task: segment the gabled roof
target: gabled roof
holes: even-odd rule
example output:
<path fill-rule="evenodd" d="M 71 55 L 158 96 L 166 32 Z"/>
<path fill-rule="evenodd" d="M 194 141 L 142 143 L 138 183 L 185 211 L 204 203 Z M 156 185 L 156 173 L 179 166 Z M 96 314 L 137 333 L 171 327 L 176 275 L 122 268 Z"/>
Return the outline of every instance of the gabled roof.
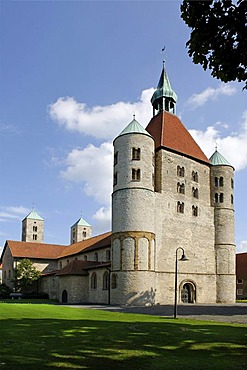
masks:
<path fill-rule="evenodd" d="M 51 244 L 26 242 L 20 241 L 15 241 L 7 240 L 5 244 L 5 246 L 2 255 L 3 256 L 5 250 L 8 245 L 11 252 L 11 253 L 14 258 L 25 258 L 46 259 L 56 259 L 61 254 L 64 249 L 68 248 L 67 246 L 61 245 Z"/>
<path fill-rule="evenodd" d="M 102 262 L 88 261 L 78 260 L 74 260 L 70 262 L 70 263 L 60 270 L 56 272 L 57 277 L 58 276 L 65 275 L 88 275 L 87 269 L 96 268 L 110 266 L 110 262 Z"/>
<path fill-rule="evenodd" d="M 209 159 L 210 163 L 215 166 L 216 165 L 224 165 L 231 166 L 229 162 L 216 150 L 218 149 L 216 149 L 212 156 Z"/>
<path fill-rule="evenodd" d="M 33 210 L 24 218 L 24 220 L 27 219 L 42 220 L 42 221 L 45 220 L 41 217 L 40 217 L 38 213 Z"/>
<path fill-rule="evenodd" d="M 91 225 L 86 222 L 83 218 L 80 218 L 72 227 L 72 228 L 78 226 L 85 226 L 90 227 Z"/>
<path fill-rule="evenodd" d="M 180 153 L 184 155 L 209 164 L 209 160 L 195 141 L 182 123 L 177 116 L 166 111 L 163 111 L 153 117 L 146 128 L 147 131 L 154 137 L 156 149 L 162 147 L 175 152 Z"/>
<path fill-rule="evenodd" d="M 85 252 L 102 248 L 106 247 L 111 245 L 111 232 L 108 232 L 103 234 L 81 241 L 68 246 L 63 250 L 59 256 L 59 258 L 65 257 L 70 255 L 74 255 L 79 253 L 83 251 L 84 252 Z"/>

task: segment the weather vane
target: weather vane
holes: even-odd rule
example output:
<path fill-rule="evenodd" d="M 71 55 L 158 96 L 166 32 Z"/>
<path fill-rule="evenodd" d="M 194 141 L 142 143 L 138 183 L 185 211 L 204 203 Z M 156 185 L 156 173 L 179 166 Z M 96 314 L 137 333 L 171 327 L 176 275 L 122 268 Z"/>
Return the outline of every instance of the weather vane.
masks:
<path fill-rule="evenodd" d="M 161 51 L 162 53 L 163 59 L 162 63 L 163 61 L 163 67 L 165 64 L 165 46 L 164 46 Z"/>

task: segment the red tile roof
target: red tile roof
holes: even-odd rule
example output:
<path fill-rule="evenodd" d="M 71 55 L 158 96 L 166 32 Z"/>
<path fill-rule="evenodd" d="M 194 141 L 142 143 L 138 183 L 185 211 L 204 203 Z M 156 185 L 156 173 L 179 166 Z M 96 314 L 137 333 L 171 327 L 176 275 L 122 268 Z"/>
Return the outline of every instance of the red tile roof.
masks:
<path fill-rule="evenodd" d="M 198 160 L 204 162 L 209 163 L 209 160 L 192 137 L 188 131 L 179 119 L 178 117 L 168 112 L 164 111 L 153 117 L 146 128 L 147 131 L 152 135 L 155 140 L 156 149 L 163 147 L 170 150 L 180 153 Z"/>
<path fill-rule="evenodd" d="M 111 232 L 108 232 L 103 234 L 81 241 L 74 244 L 70 245 L 63 250 L 59 256 L 59 258 L 77 254 L 81 252 L 86 252 L 106 247 L 111 245 Z"/>
<path fill-rule="evenodd" d="M 62 252 L 64 250 L 69 247 L 66 246 L 53 244 L 37 243 L 19 241 L 15 241 L 7 240 L 5 245 L 4 251 L 7 245 L 8 245 L 10 249 L 12 256 L 16 258 L 18 257 L 21 258 L 25 258 L 46 259 L 56 259 Z M 4 253 L 4 252 L 3 250 L 2 257 Z"/>
<path fill-rule="evenodd" d="M 78 260 L 74 260 L 60 270 L 55 273 L 59 276 L 64 275 L 88 275 L 87 269 L 96 268 L 110 266 L 110 262 L 100 262 L 90 261 Z"/>

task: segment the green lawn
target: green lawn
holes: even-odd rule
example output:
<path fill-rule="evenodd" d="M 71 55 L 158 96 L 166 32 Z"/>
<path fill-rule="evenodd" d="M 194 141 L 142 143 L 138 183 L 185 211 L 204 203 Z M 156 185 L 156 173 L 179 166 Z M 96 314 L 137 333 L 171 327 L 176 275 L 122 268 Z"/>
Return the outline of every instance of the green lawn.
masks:
<path fill-rule="evenodd" d="M 247 325 L 216 323 L 142 315 L 108 312 L 104 311 L 73 308 L 55 305 L 15 303 L 16 304 L 0 303 L 1 333 L 1 346 L 0 369 L 12 370 L 21 368 L 38 370 L 49 369 L 123 369 L 127 370 L 138 369 L 163 369 L 161 370 L 172 369 L 234 370 L 247 368 Z"/>

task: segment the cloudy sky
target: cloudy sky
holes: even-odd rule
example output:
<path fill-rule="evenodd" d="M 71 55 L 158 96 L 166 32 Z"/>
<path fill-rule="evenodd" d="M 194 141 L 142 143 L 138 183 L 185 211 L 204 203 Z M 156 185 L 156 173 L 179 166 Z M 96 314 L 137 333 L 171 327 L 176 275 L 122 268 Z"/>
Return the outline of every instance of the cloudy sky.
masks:
<path fill-rule="evenodd" d="M 70 226 L 82 217 L 93 226 L 93 235 L 110 230 L 112 178 L 112 140 L 132 119 L 133 114 L 145 128 L 152 115 L 150 98 L 158 82 L 162 66 L 161 49 L 166 46 L 166 67 L 173 88 L 178 95 L 177 114 L 209 158 L 214 151 L 216 143 L 219 151 L 235 168 L 235 203 L 237 252 L 247 251 L 247 199 L 246 195 L 247 175 L 247 116 L 246 93 L 242 91 L 243 85 L 236 82 L 225 84 L 213 78 L 198 65 L 194 65 L 188 56 L 185 45 L 190 31 L 180 17 L 180 1 L 172 1 L 6 1 L 2 0 L 0 6 L 0 54 L 0 129 L 1 145 L 0 168 L 1 172 L 0 187 L 0 247 L 4 245 L 6 239 L 21 240 L 21 221 L 33 208 L 45 219 L 45 243 L 69 244 Z"/>

